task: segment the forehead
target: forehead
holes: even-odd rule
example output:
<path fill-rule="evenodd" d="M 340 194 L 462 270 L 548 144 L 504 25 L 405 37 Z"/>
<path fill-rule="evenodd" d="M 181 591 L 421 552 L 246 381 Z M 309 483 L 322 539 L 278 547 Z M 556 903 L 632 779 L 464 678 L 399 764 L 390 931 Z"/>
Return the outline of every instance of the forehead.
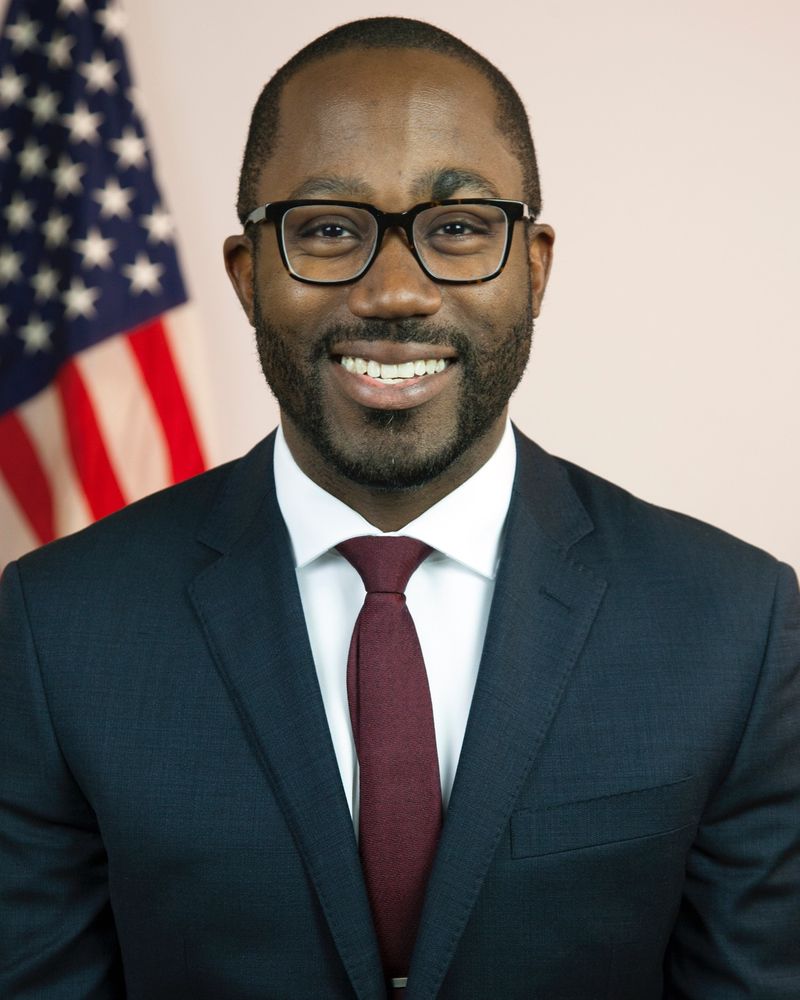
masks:
<path fill-rule="evenodd" d="M 405 209 L 411 202 L 440 197 L 471 195 L 522 198 L 522 168 L 498 129 L 497 101 L 489 81 L 475 69 L 452 57 L 418 49 L 349 50 L 309 64 L 288 81 L 281 97 L 279 131 L 273 154 L 263 168 L 258 191 L 264 201 L 290 198 L 343 196 L 374 201 L 384 209 Z"/>

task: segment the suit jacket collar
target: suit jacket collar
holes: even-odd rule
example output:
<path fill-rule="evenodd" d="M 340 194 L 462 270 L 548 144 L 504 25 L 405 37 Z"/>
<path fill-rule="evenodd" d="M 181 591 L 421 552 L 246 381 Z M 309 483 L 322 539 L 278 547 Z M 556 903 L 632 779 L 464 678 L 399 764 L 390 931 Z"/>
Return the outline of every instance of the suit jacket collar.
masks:
<path fill-rule="evenodd" d="M 594 527 L 561 465 L 517 431 L 518 466 L 484 650 L 454 787 L 429 887 L 409 979 L 407 1000 L 434 999 L 446 974 L 521 787 L 532 766 L 600 604 L 606 584 L 571 558 L 571 548 Z M 272 436 L 232 467 L 201 530 L 200 539 L 222 555 L 192 582 L 189 591 L 220 673 L 292 829 L 357 996 L 365 1000 L 383 995 L 383 980 L 353 830 L 329 734 L 297 588 L 288 536 L 276 502 L 272 472 Z"/>
<path fill-rule="evenodd" d="M 233 465 L 199 533 L 200 540 L 221 554 L 192 581 L 188 590 L 221 678 L 239 714 L 243 729 L 264 769 L 300 851 L 344 965 L 359 999 L 370 1000 L 383 994 L 384 984 L 353 828 L 327 724 L 297 586 L 289 538 L 277 504 L 272 473 L 273 434 Z"/>
<path fill-rule="evenodd" d="M 438 993 L 522 786 L 533 765 L 602 600 L 606 584 L 572 558 L 570 549 L 594 528 L 591 520 L 573 489 L 562 465 L 517 431 L 518 465 L 495 592 L 477 682 L 445 825 L 431 878 L 409 979 L 408 1000 L 432 999 Z"/>

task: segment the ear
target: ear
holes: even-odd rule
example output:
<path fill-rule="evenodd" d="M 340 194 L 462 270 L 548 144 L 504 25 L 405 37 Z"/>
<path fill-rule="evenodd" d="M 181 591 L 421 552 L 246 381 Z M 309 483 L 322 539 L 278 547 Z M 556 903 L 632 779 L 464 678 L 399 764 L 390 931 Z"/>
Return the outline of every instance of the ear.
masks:
<path fill-rule="evenodd" d="M 555 234 L 553 229 L 547 224 L 537 224 L 532 227 L 529 245 L 529 264 L 531 272 L 532 306 L 534 317 L 538 317 L 540 310 L 551 267 Z"/>
<path fill-rule="evenodd" d="M 247 316 L 251 326 L 253 325 L 253 275 L 254 265 L 252 244 L 247 236 L 242 234 L 226 237 L 223 249 L 226 270 L 238 298 Z"/>

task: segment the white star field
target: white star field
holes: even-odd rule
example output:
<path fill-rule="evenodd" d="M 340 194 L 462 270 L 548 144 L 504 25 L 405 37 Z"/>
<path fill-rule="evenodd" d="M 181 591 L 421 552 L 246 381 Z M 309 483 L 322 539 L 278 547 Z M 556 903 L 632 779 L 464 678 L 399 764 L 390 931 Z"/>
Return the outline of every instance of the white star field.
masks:
<path fill-rule="evenodd" d="M 28 376 L 14 374 L 11 365 L 41 366 L 47 357 L 64 351 L 66 329 L 80 331 L 69 339 L 70 351 L 117 331 L 136 326 L 185 299 L 173 247 L 174 227 L 153 179 L 149 145 L 132 96 L 134 92 L 121 39 L 126 19 L 120 2 L 111 0 L 94 10 L 83 0 L 59 0 L 50 17 L 18 0 L 9 0 L 5 24 L 0 31 L 0 236 L 0 352 L 8 381 L 0 384 L 0 405 L 10 384 Z"/>

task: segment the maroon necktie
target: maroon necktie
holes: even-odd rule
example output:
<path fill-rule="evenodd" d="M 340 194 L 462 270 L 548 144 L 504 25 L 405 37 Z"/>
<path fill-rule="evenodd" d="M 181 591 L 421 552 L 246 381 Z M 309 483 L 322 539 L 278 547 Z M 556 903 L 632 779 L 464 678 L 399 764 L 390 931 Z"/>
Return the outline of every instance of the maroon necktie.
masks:
<path fill-rule="evenodd" d="M 414 539 L 402 537 L 360 537 L 343 542 L 336 548 L 359 572 L 367 593 L 353 632 L 348 659 L 347 684 L 352 727 L 360 769 L 359 847 L 365 880 L 386 975 L 391 981 L 407 977 L 427 882 L 433 862 L 442 822 L 441 790 L 431 701 L 427 675 L 414 623 L 407 608 L 404 591 L 411 575 L 433 549 Z"/>

